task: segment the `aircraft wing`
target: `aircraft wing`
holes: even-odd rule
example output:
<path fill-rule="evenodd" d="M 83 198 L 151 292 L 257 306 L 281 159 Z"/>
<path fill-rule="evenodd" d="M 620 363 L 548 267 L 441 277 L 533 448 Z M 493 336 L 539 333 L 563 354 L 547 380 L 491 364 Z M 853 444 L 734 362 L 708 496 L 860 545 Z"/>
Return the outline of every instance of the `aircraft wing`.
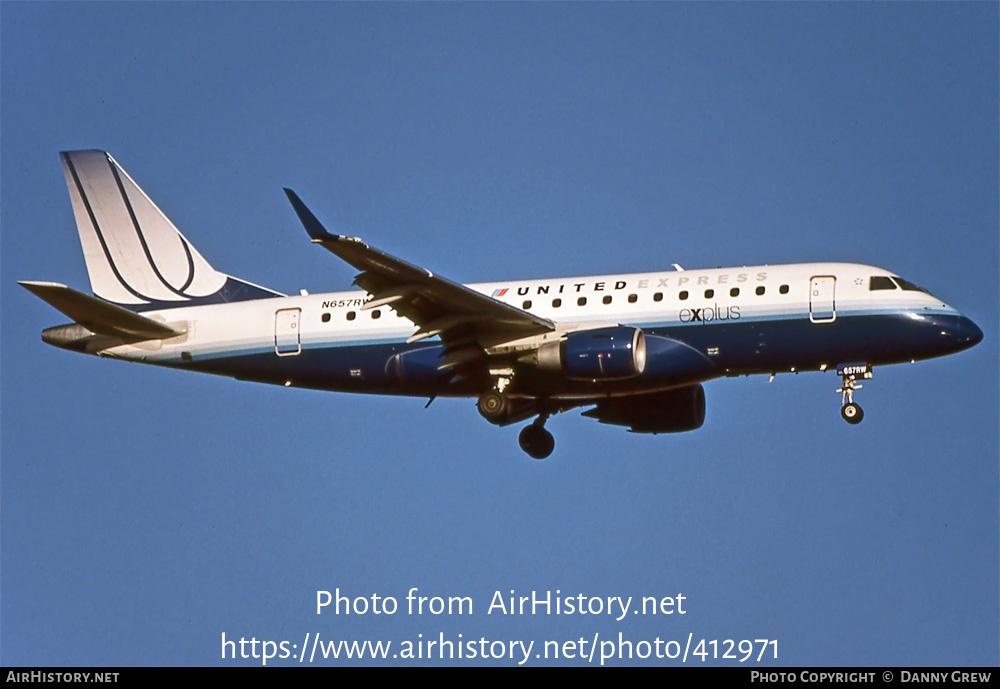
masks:
<path fill-rule="evenodd" d="M 329 233 L 293 191 L 285 189 L 285 193 L 313 242 L 321 245 L 360 271 L 353 282 L 373 296 L 362 308 L 363 311 L 387 305 L 418 325 L 418 331 L 407 341 L 412 342 L 439 334 L 450 351 L 474 344 L 482 348 L 555 330 L 554 324 L 550 321 L 504 303 L 369 246 L 359 239 Z M 469 358 L 461 355 L 444 365 Z"/>

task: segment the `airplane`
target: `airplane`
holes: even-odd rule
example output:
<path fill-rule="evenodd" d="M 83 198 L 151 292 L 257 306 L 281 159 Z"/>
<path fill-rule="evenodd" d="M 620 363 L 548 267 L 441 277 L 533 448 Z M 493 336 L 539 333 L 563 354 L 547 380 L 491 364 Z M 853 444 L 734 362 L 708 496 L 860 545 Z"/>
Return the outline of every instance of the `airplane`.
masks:
<path fill-rule="evenodd" d="M 550 415 L 588 406 L 582 415 L 641 434 L 693 431 L 703 426 L 706 410 L 704 382 L 723 377 L 834 370 L 841 379 L 841 415 L 853 425 L 864 417 L 853 396 L 876 367 L 949 355 L 975 346 L 984 335 L 974 322 L 915 284 L 879 267 L 844 263 L 816 263 L 687 270 L 675 264 L 668 271 L 462 285 L 372 247 L 359 239 L 330 233 L 291 189 L 284 192 L 311 239 L 359 271 L 350 291 L 289 296 L 215 270 L 106 151 L 88 150 L 60 153 L 94 297 L 53 282 L 22 281 L 18 283 L 74 321 L 42 331 L 42 341 L 59 348 L 105 357 L 285 386 L 344 392 L 414 396 L 475 398 L 480 415 L 500 427 L 532 419 L 519 433 L 519 446 L 532 458 L 544 459 L 554 451 L 554 438 L 544 427 Z"/>

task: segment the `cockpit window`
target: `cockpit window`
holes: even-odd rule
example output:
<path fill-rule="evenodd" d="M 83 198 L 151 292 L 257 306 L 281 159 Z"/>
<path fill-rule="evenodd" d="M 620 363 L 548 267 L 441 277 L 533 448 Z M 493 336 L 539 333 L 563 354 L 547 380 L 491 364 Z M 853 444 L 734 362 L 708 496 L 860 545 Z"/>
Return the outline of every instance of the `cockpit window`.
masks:
<path fill-rule="evenodd" d="M 872 276 L 870 279 L 870 285 L 869 287 L 870 291 L 883 290 L 892 290 L 896 289 L 896 285 L 889 277 L 881 276 Z"/>
<path fill-rule="evenodd" d="M 900 286 L 903 290 L 910 291 L 916 291 L 927 292 L 924 289 L 910 282 L 896 276 L 895 280 Z"/>

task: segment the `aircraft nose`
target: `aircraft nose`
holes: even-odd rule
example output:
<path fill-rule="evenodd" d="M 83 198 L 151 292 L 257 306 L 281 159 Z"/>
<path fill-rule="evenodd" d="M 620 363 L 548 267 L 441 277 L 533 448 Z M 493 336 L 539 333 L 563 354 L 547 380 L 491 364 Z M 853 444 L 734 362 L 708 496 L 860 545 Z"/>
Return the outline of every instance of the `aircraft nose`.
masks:
<path fill-rule="evenodd" d="M 983 340 L 983 331 L 970 319 L 963 317 L 961 321 L 966 331 L 964 336 L 970 348 Z"/>
<path fill-rule="evenodd" d="M 983 332 L 972 320 L 962 315 L 955 321 L 947 326 L 947 336 L 953 339 L 959 350 L 959 351 L 973 347 L 983 339 Z"/>

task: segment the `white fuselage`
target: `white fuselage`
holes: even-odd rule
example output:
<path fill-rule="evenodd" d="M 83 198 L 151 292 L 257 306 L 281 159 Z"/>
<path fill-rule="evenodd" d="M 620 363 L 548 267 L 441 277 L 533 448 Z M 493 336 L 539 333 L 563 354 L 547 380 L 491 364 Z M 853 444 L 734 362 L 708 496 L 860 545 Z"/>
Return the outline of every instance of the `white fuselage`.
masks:
<path fill-rule="evenodd" d="M 878 317 L 920 319 L 935 316 L 961 317 L 954 309 L 924 291 L 899 289 L 871 290 L 871 277 L 891 275 L 888 271 L 861 264 L 815 263 L 532 280 L 521 280 L 469 285 L 476 291 L 555 322 L 562 333 L 609 324 L 627 325 L 679 339 L 721 364 L 718 375 L 785 371 L 807 366 L 822 369 L 844 362 L 813 352 L 778 364 L 769 356 L 760 361 L 746 355 L 746 341 L 756 327 L 780 324 L 795 327 L 812 344 L 816 335 L 829 334 L 833 346 L 837 331 L 830 326 L 840 321 L 869 322 Z M 270 358 L 272 371 L 260 379 L 275 383 L 284 364 L 309 351 L 348 351 L 382 344 L 402 348 L 417 327 L 387 306 L 362 311 L 368 296 L 360 290 L 274 298 L 224 304 L 184 307 L 145 312 L 146 316 L 185 328 L 186 334 L 173 339 L 118 346 L 92 353 L 159 365 L 179 366 L 265 355 Z M 893 358 L 898 361 L 937 355 L 921 350 Z M 341 385 L 319 385 L 290 376 L 291 383 L 339 389 Z M 208 371 L 227 374 L 226 366 L 211 365 Z M 726 356 L 733 347 L 740 347 L 741 359 Z M 852 359 L 879 360 L 860 351 Z M 254 378 L 237 366 L 232 375 Z M 831 346 L 831 357 L 845 349 Z M 705 333 L 717 332 L 716 341 Z M 777 342 L 765 343 L 774 351 Z"/>

